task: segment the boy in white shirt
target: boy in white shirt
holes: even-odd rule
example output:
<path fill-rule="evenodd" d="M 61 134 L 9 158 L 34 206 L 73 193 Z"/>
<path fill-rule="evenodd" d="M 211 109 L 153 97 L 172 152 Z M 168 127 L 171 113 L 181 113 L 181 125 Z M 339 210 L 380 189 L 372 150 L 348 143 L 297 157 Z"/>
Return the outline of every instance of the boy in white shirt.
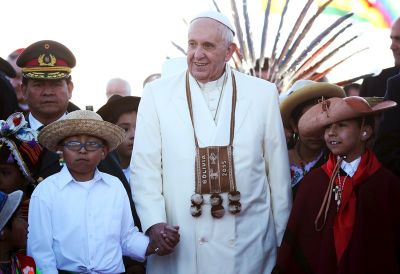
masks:
<path fill-rule="evenodd" d="M 29 210 L 28 254 L 35 258 L 37 264 L 43 273 L 58 273 L 58 271 L 76 273 L 121 273 L 125 271 L 122 259 L 122 254 L 139 261 L 144 261 L 147 255 L 155 253 L 166 254 L 168 247 L 172 250 L 179 240 L 178 227 L 169 227 L 163 233 L 164 243 L 162 247 L 158 247 L 149 242 L 149 238 L 138 231 L 133 221 L 126 191 L 116 177 L 99 171 L 97 166 L 101 160 L 105 158 L 108 152 L 116 148 L 126 137 L 123 129 L 115 125 L 102 120 L 100 116 L 91 111 L 75 111 L 70 113 L 62 120 L 57 121 L 43 128 L 38 136 L 39 142 L 52 151 L 62 151 L 65 164 L 61 171 L 47 178 L 39 184 L 32 195 Z"/>

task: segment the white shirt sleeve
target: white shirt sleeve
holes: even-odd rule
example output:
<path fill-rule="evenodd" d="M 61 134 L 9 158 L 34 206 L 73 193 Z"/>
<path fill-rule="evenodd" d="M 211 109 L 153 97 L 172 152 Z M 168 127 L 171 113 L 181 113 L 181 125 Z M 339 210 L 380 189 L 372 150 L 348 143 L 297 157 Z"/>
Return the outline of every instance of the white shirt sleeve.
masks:
<path fill-rule="evenodd" d="M 140 261 L 144 261 L 146 257 L 145 255 L 149 242 L 149 238 L 141 232 L 139 232 L 138 228 L 134 224 L 130 208 L 128 197 L 126 193 L 123 193 L 124 201 L 124 205 L 123 216 L 121 226 L 121 242 L 122 254 L 130 257 L 135 260 Z"/>
<path fill-rule="evenodd" d="M 29 224 L 28 231 L 27 254 L 34 258 L 37 266 L 43 274 L 58 273 L 57 268 L 55 255 L 52 248 L 53 243 L 52 234 L 51 213 L 48 205 L 36 195 L 32 195 L 29 206 L 28 222 Z"/>

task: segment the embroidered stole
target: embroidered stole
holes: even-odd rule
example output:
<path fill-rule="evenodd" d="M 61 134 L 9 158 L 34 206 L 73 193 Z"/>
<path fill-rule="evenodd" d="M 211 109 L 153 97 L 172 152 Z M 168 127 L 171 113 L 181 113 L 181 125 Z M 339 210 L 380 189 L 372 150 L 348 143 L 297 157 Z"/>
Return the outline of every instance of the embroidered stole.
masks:
<path fill-rule="evenodd" d="M 229 205 L 229 210 L 233 215 L 241 211 L 240 194 L 236 188 L 233 154 L 233 146 L 235 119 L 235 114 L 237 95 L 236 83 L 234 74 L 231 71 L 232 81 L 232 105 L 230 127 L 230 140 L 228 146 L 213 146 L 200 148 L 198 142 L 195 129 L 190 87 L 189 80 L 189 74 L 187 71 L 186 76 L 186 94 L 194 135 L 196 149 L 195 168 L 195 193 L 192 197 L 192 201 L 191 212 L 192 216 L 197 217 L 201 215 L 201 206 L 203 202 L 202 194 L 211 194 L 210 201 L 212 206 L 211 211 L 212 216 L 216 218 L 221 218 L 225 211 L 222 205 L 222 198 L 219 193 L 228 193 Z"/>

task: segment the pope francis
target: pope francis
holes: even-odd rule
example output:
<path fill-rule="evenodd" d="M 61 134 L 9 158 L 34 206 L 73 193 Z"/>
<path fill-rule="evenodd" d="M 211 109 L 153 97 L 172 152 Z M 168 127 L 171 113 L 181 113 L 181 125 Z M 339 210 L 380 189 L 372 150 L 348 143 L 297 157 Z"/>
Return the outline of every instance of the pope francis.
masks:
<path fill-rule="evenodd" d="M 291 207 L 291 196 L 289 166 L 286 145 L 279 108 L 278 95 L 275 85 L 264 80 L 246 75 L 231 69 L 227 63 L 231 58 L 236 46 L 233 42 L 234 29 L 227 18 L 219 12 L 206 12 L 198 15 L 191 21 L 188 32 L 187 71 L 149 83 L 144 90 L 138 113 L 134 150 L 131 163 L 131 182 L 133 198 L 144 230 L 156 244 L 156 253 L 163 256 L 153 256 L 148 259 L 147 273 L 160 274 L 247 274 L 270 273 L 275 263 L 277 248 L 280 244 Z M 174 248 L 167 234 L 179 231 L 181 241 Z"/>

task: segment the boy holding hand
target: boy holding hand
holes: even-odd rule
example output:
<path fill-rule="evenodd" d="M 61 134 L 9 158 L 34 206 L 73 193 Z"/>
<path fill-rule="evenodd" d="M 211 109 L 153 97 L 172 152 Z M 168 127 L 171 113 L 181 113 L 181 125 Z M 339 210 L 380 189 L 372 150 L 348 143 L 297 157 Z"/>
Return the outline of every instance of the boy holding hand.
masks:
<path fill-rule="evenodd" d="M 113 124 L 102 120 L 99 115 L 91 111 L 78 111 L 70 112 L 63 120 L 57 121 L 43 128 L 38 136 L 39 142 L 52 151 L 62 151 L 65 164 L 61 171 L 47 178 L 39 184 L 32 195 L 29 212 L 28 254 L 34 257 L 39 268 L 45 273 L 56 273 L 60 271 L 67 273 L 87 272 L 94 273 L 121 273 L 125 271 L 122 259 L 122 254 L 143 262 L 147 256 L 156 253 L 162 255 L 172 252 L 173 248 L 179 241 L 178 227 L 167 227 L 162 236 L 165 241 L 162 247 L 155 246 L 147 236 L 138 231 L 134 224 L 126 191 L 116 177 L 99 171 L 97 166 L 101 160 L 105 158 L 108 152 L 116 148 L 126 137 L 123 129 Z"/>

